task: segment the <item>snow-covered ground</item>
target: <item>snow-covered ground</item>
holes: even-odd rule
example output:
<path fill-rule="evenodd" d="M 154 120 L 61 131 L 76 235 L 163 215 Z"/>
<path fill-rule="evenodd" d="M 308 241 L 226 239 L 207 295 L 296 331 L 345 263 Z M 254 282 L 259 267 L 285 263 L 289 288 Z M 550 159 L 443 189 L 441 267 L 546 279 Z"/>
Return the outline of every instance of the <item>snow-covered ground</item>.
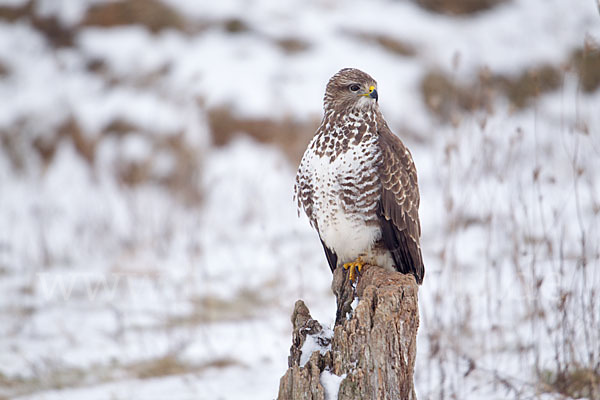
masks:
<path fill-rule="evenodd" d="M 305 218 L 299 218 L 291 197 L 296 165 L 277 144 L 260 142 L 241 133 L 223 146 L 214 145 L 210 110 L 226 108 L 241 119 L 308 122 L 320 116 L 324 86 L 330 76 L 344 66 L 360 67 L 378 80 L 381 109 L 395 131 L 411 149 L 418 169 L 426 278 L 419 295 L 421 314 L 415 380 L 419 399 L 566 398 L 545 386 L 557 372 L 595 367 L 600 373 L 600 89 L 584 92 L 570 59 L 576 48 L 600 46 L 600 16 L 593 0 L 512 0 L 475 15 L 454 17 L 432 13 L 408 1 L 230 0 L 211 2 L 164 0 L 189 22 L 186 30 L 167 29 L 151 34 L 142 24 L 111 27 L 79 26 L 89 7 L 106 3 L 96 0 L 35 1 L 35 14 L 56 21 L 74 36 L 70 46 L 56 47 L 29 18 L 0 19 L 0 296 L 0 398 L 37 399 L 275 399 L 291 342 L 289 317 L 295 301 L 302 297 L 320 322 L 333 322 L 335 303 L 329 289 L 331 275 L 318 240 Z M 492 97 L 492 106 L 461 114 L 453 123 L 443 122 L 428 109 L 421 93 L 421 81 L 428 71 L 442 71 L 458 86 L 475 82 L 483 69 L 508 77 L 547 64 L 560 70 L 560 84 L 523 108 L 514 108 L 502 94 Z M 384 36 L 414 50 L 400 56 L 376 38 Z M 0 7 L 24 7 L 26 0 L 1 0 Z"/>

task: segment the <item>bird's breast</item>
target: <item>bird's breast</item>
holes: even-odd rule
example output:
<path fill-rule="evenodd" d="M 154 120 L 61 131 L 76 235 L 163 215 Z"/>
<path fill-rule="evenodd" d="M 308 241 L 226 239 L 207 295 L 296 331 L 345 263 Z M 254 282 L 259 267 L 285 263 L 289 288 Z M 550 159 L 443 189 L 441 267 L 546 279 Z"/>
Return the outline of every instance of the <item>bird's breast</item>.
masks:
<path fill-rule="evenodd" d="M 353 145 L 349 145 L 345 151 L 341 151 L 333 158 L 324 154 L 314 158 L 312 171 L 313 205 L 314 216 L 321 235 L 324 241 L 340 236 L 340 240 L 348 239 L 348 235 L 366 233 L 367 241 L 371 241 L 374 234 L 365 232 L 371 226 L 375 226 L 377 219 L 376 211 L 381 191 L 381 185 L 378 174 L 378 165 L 380 157 L 374 142 L 364 141 Z"/>

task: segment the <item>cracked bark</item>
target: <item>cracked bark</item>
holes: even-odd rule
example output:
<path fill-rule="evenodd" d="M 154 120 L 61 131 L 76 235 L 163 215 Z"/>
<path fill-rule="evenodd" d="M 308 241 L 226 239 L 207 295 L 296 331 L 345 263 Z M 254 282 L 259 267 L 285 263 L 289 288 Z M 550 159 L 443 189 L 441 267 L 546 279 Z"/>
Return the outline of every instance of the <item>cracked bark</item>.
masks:
<path fill-rule="evenodd" d="M 293 334 L 287 371 L 280 381 L 278 400 L 327 400 L 325 391 L 320 382 L 320 374 L 325 369 L 338 376 L 346 375 L 339 386 L 338 400 L 362 399 L 391 400 L 416 400 L 413 382 L 414 365 L 416 354 L 416 336 L 419 324 L 418 307 L 418 288 L 413 276 L 384 270 L 378 267 L 366 266 L 354 291 L 346 276 L 347 272 L 341 268 L 336 269 L 331 286 L 337 300 L 336 322 L 330 350 L 324 354 L 315 351 L 304 366 L 300 366 L 301 349 L 308 335 L 315 335 L 322 331 L 322 325 L 312 318 L 308 309 L 301 299 L 296 302 L 292 316 Z M 355 296 L 360 299 L 353 311 L 351 306 Z"/>

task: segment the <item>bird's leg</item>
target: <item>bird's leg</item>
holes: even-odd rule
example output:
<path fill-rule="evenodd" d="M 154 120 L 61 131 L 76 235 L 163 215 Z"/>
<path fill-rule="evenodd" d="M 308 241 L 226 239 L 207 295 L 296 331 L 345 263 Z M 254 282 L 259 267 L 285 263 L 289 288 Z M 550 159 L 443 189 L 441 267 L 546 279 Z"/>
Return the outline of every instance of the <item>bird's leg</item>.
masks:
<path fill-rule="evenodd" d="M 351 262 L 343 264 L 343 268 L 349 270 L 349 280 L 353 282 L 355 282 L 355 278 L 359 275 L 362 270 L 362 269 L 365 264 L 361 258 L 360 256 L 353 262 Z"/>

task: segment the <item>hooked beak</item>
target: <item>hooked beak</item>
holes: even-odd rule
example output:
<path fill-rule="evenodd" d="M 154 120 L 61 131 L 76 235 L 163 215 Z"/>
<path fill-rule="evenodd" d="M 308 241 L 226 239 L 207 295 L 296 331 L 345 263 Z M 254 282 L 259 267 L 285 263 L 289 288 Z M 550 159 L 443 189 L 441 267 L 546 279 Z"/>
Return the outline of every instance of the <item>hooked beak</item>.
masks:
<path fill-rule="evenodd" d="M 364 93 L 363 96 L 367 96 L 376 100 L 375 101 L 379 100 L 378 99 L 378 94 L 376 88 L 375 90 L 375 86 L 370 86 L 369 89 L 368 93 Z"/>
<path fill-rule="evenodd" d="M 377 101 L 378 99 L 378 95 L 377 91 L 373 88 L 374 89 L 370 90 L 369 97 L 373 98 L 374 99 Z"/>

